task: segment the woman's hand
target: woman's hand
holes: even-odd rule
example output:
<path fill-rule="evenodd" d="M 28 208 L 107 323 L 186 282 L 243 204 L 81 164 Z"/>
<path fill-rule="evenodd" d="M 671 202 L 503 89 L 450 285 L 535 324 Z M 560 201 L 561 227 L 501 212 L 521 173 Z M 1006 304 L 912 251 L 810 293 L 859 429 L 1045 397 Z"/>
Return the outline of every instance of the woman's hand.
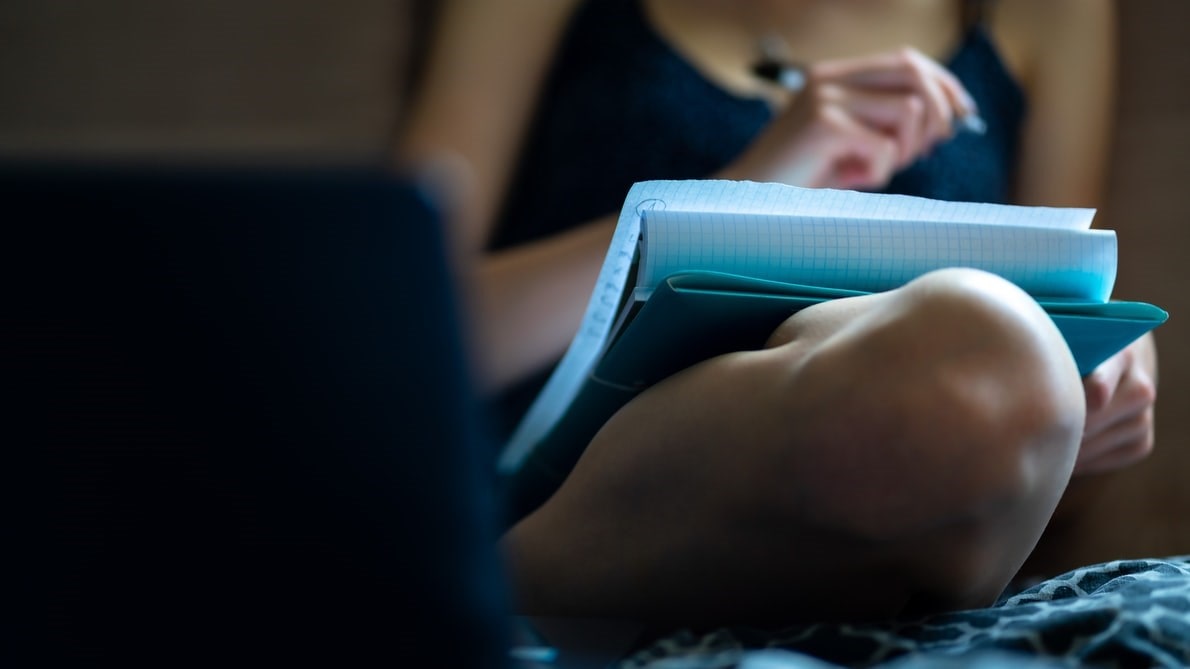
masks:
<path fill-rule="evenodd" d="M 1146 335 L 1102 364 L 1084 379 L 1087 407 L 1086 427 L 1074 470 L 1074 475 L 1099 473 L 1118 469 L 1139 461 L 1151 453 L 1154 441 L 1154 408 L 1157 382 L 1156 353 L 1152 335 Z"/>
<path fill-rule="evenodd" d="M 806 68 L 807 85 L 737 160 L 718 175 L 725 178 L 776 181 L 807 187 L 874 188 L 884 186 L 896 171 L 908 165 L 952 135 L 955 116 L 976 112 L 975 104 L 960 82 L 944 68 L 912 48 L 864 57 L 819 62 Z"/>

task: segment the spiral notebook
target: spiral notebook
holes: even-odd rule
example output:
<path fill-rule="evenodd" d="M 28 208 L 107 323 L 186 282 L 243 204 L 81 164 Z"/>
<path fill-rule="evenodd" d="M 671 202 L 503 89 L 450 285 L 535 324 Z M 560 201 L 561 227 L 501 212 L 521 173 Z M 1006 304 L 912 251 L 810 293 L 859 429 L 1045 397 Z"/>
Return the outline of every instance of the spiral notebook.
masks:
<path fill-rule="evenodd" d="M 1083 374 L 1169 317 L 1160 307 L 1110 299 L 1116 276 L 1117 238 L 1114 231 L 1091 228 L 1095 210 L 951 202 L 916 197 L 824 189 L 803 189 L 780 184 L 707 180 L 641 182 L 631 188 L 582 324 L 567 353 L 509 441 L 499 462 L 502 473 L 513 481 L 550 480 L 550 485 L 511 485 L 511 489 L 534 490 L 522 495 L 521 507 L 532 507 L 565 476 L 585 445 L 609 416 L 643 389 L 677 371 L 718 354 L 761 347 L 771 330 L 799 309 L 822 301 L 892 289 L 932 270 L 949 267 L 975 267 L 1005 277 L 1036 298 L 1062 332 Z"/>

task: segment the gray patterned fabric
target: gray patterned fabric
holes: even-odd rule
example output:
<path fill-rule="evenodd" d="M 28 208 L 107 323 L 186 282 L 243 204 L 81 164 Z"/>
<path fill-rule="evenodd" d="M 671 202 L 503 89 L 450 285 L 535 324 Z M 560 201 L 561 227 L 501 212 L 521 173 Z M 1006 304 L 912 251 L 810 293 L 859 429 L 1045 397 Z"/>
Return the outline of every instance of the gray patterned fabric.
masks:
<path fill-rule="evenodd" d="M 801 625 L 774 631 L 742 627 L 723 628 L 701 636 L 685 631 L 666 636 L 621 662 L 617 669 L 828 669 L 858 667 L 888 669 L 970 667 L 1190 667 L 1190 555 L 1170 558 L 1118 561 L 1079 568 L 1002 599 L 991 607 L 932 616 L 920 620 L 880 624 L 825 624 Z"/>

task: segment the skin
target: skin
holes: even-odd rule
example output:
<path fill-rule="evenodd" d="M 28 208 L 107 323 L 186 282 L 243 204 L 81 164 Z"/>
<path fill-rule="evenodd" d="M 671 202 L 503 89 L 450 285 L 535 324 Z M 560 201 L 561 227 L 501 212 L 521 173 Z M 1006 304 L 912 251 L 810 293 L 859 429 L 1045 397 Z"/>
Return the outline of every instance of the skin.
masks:
<path fill-rule="evenodd" d="M 1148 336 L 1105 363 L 1082 381 L 1073 375 L 1047 321 L 995 277 L 942 274 L 867 301 L 838 300 L 833 307 L 807 310 L 774 333 L 773 346 L 763 351 L 715 358 L 648 391 L 615 415 L 554 498 L 508 533 L 504 543 L 523 611 L 663 619 L 710 619 L 764 608 L 758 585 L 786 573 L 789 564 L 823 577 L 812 582 L 783 582 L 784 590 L 804 598 L 809 613 L 822 613 L 830 600 L 814 588 L 841 583 L 843 574 L 897 574 L 904 588 L 878 594 L 869 588 L 842 600 L 840 614 L 879 614 L 984 602 L 1000 590 L 1035 545 L 1072 473 L 1104 472 L 1132 463 L 1152 450 L 1152 410 L 1156 395 L 1156 353 Z M 803 186 L 872 187 L 949 137 L 952 117 L 971 110 L 966 90 L 937 63 L 959 40 L 957 3 L 936 0 L 652 0 L 644 4 L 650 23 L 713 82 L 738 95 L 762 95 L 779 111 L 773 123 L 737 159 L 707 177 L 780 181 Z M 451 234 L 467 287 L 482 377 L 496 390 L 556 360 L 574 335 L 614 227 L 614 212 L 567 232 L 505 251 L 485 251 L 544 73 L 575 0 L 456 0 L 445 7 L 425 83 L 410 114 L 399 150 L 404 161 L 454 155 L 470 171 Z M 1107 0 L 1012 0 L 997 2 L 988 26 L 1011 69 L 1027 90 L 1031 112 L 1025 126 L 1015 201 L 1035 205 L 1097 206 L 1105 171 L 1113 83 L 1112 6 Z M 809 63 L 809 86 L 794 97 L 765 86 L 744 72 L 755 53 L 757 26 L 788 26 L 783 37 L 798 62 Z M 847 479 L 831 458 L 840 426 L 857 426 L 851 441 L 868 454 L 895 451 L 915 454 L 881 469 L 877 479 Z M 955 479 L 952 486 L 931 485 L 939 474 L 919 462 L 949 463 L 955 445 L 994 436 L 981 451 L 990 459 L 964 470 L 987 479 Z M 960 354 L 971 342 L 939 326 L 966 308 L 1002 340 L 974 361 Z M 935 476 L 910 488 L 926 502 L 899 525 L 870 515 L 897 500 L 897 490 L 924 470 Z M 848 401 L 810 408 L 833 378 L 877 389 Z M 891 440 L 862 429 L 917 416 L 921 423 Z M 864 351 L 886 349 L 907 362 L 893 373 L 886 365 L 860 365 Z M 941 401 L 958 386 L 983 389 L 962 411 Z M 720 591 L 688 603 L 682 594 L 727 573 Z M 750 549 L 721 555 L 722 536 Z M 853 492 L 874 486 L 887 496 L 859 499 Z M 928 426 L 954 421 L 942 441 Z M 937 375 L 953 374 L 960 384 L 937 386 Z M 775 491 L 803 491 L 795 505 Z M 696 611 L 698 601 L 716 601 L 716 609 Z M 805 360 L 825 361 L 808 377 Z M 1000 405 L 997 398 L 1020 397 L 1028 402 Z M 945 497 L 959 489 L 972 493 L 960 501 Z M 938 352 L 954 348 L 956 358 L 940 359 Z"/>
<path fill-rule="evenodd" d="M 828 303 L 800 312 L 777 330 L 764 350 L 726 355 L 704 362 L 650 389 L 606 423 L 554 499 L 514 527 L 504 539 L 522 612 L 575 618 L 630 617 L 660 624 L 712 625 L 717 623 L 875 618 L 987 605 L 997 596 L 1034 547 L 1071 472 L 1084 416 L 1077 372 L 1054 326 L 1032 300 L 1002 279 L 973 270 L 944 270 L 884 294 Z"/>

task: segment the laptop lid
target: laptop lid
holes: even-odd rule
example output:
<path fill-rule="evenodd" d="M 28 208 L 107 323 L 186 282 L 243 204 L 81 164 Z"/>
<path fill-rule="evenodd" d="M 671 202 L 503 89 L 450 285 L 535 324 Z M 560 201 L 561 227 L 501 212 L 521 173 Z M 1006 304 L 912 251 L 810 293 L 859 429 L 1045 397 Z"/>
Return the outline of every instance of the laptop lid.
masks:
<path fill-rule="evenodd" d="M 381 172 L 9 166 L 0 176 L 0 196 L 11 216 L 0 254 L 6 299 L 0 318 L 2 374 L 11 393 L 8 447 L 17 496 L 45 531 L 22 582 L 37 612 L 13 617 L 43 660 L 176 663 L 311 660 L 408 666 L 502 666 L 507 653 L 507 600 L 494 543 L 497 517 L 483 432 L 475 416 L 437 215 L 422 194 L 403 180 Z"/>

